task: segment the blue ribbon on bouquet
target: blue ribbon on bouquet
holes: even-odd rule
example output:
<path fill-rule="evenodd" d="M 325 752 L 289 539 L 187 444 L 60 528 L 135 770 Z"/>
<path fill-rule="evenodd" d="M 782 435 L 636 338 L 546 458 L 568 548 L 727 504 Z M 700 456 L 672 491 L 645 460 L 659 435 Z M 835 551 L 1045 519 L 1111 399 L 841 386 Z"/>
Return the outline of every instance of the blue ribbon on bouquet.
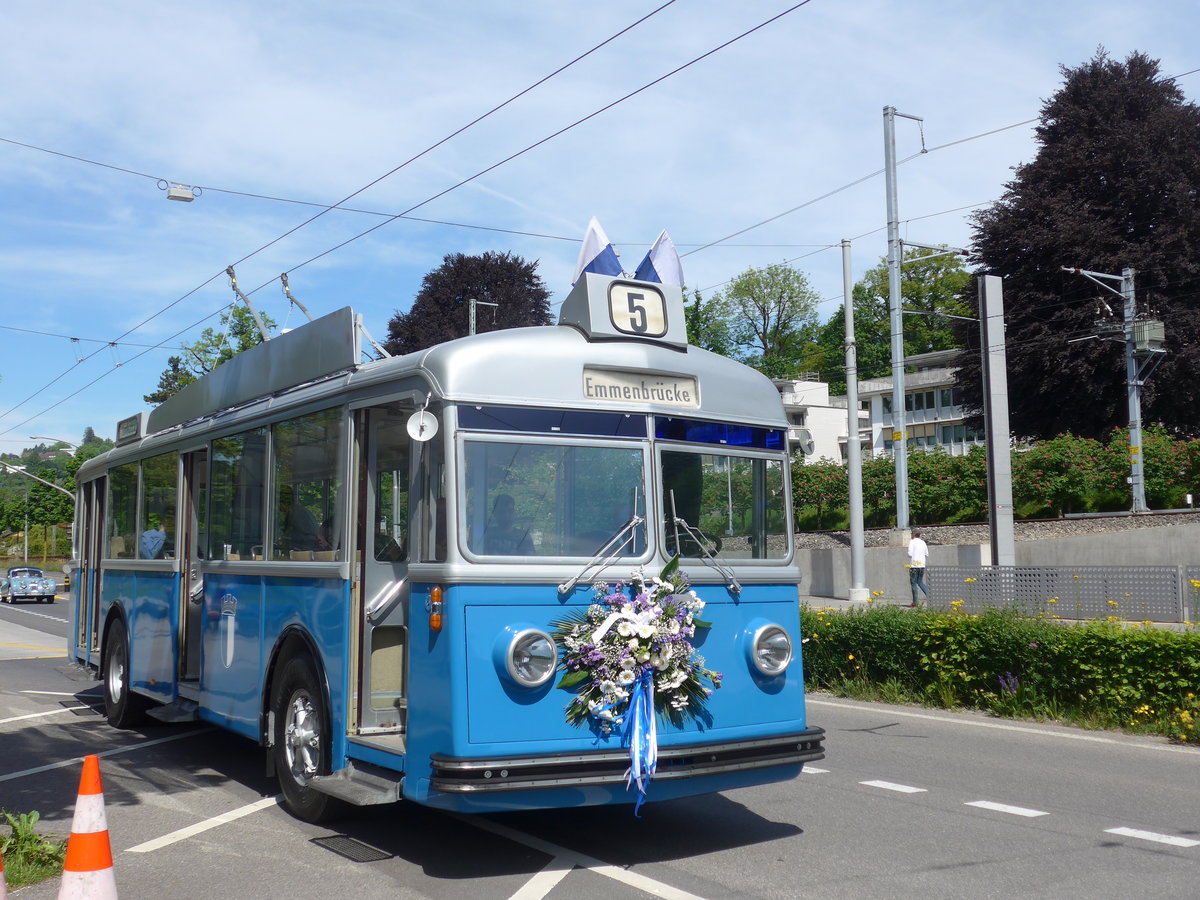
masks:
<path fill-rule="evenodd" d="M 655 772 L 657 764 L 657 745 L 656 724 L 653 697 L 654 691 L 652 671 L 644 671 L 636 682 L 632 690 L 626 726 L 626 738 L 629 742 L 630 766 L 626 774 L 626 787 L 636 783 L 638 795 L 634 811 L 636 817 L 640 817 L 640 807 L 645 802 L 649 780 Z"/>

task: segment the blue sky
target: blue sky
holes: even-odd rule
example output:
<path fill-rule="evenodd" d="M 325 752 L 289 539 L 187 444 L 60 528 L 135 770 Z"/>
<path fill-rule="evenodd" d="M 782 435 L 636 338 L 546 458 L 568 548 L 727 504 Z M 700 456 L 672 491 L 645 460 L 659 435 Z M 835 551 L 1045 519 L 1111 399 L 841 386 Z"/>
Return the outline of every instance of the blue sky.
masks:
<path fill-rule="evenodd" d="M 13 1 L 0 13 L 0 138 L 107 164 L 109 169 L 0 141 L 0 451 L 18 451 L 39 434 L 78 441 L 86 425 L 109 437 L 118 419 L 140 411 L 173 349 L 197 336 L 233 297 L 223 269 L 308 220 L 317 208 L 243 196 L 231 191 L 323 204 L 338 202 L 663 4 L 661 0 L 393 3 L 363 0 L 181 4 Z M 1196 2 L 980 2 L 811 0 L 799 9 L 495 170 L 417 209 L 412 215 L 458 225 L 400 220 L 305 264 L 382 220 L 362 212 L 333 211 L 236 266 L 240 286 L 281 325 L 304 321 L 286 302 L 276 276 L 288 270 L 293 292 L 317 315 L 350 304 L 381 340 L 390 316 L 409 307 L 424 275 L 452 252 L 510 251 L 535 260 L 556 304 L 565 297 L 586 221 L 595 214 L 632 270 L 664 226 L 680 247 L 688 286 L 709 294 L 745 268 L 789 260 L 807 273 L 828 318 L 842 295 L 839 242 L 853 237 L 855 279 L 886 254 L 884 181 L 880 175 L 816 203 L 810 202 L 883 167 L 883 106 L 924 119 L 897 121 L 899 158 L 932 148 L 1032 119 L 1060 84 L 1059 64 L 1077 65 L 1103 45 L 1117 59 L 1136 49 L 1160 59 L 1166 76 L 1200 68 L 1193 38 L 1200 7 Z M 788 9 L 796 0 L 679 0 L 489 118 L 355 197 L 349 207 L 392 214 L 411 208 Z M 1015 167 L 1034 155 L 1031 124 L 920 155 L 899 169 L 899 197 L 905 237 L 923 243 L 968 243 L 967 207 L 997 199 Z M 191 204 L 168 202 L 159 179 L 209 188 Z M 797 207 L 804 207 L 718 245 L 691 251 Z M 1178 82 L 1189 99 L 1200 95 L 1199 72 Z"/>

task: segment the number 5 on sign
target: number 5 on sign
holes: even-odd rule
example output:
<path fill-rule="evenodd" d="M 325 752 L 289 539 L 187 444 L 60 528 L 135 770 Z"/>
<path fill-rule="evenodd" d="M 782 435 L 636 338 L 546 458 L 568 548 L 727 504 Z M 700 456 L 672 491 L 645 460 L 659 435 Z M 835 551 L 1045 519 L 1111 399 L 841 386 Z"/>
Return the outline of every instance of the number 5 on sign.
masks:
<path fill-rule="evenodd" d="M 609 291 L 609 307 L 610 319 L 615 329 L 624 334 L 649 337 L 660 337 L 666 333 L 667 327 L 664 296 L 655 289 L 642 285 L 633 285 L 616 282 L 611 285 Z"/>

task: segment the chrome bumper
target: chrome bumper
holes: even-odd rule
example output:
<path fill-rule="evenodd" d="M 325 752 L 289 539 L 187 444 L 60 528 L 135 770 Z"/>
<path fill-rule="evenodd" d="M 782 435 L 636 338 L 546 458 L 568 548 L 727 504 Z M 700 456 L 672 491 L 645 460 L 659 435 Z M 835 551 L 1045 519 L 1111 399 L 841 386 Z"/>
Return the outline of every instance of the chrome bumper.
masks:
<path fill-rule="evenodd" d="M 431 788 L 448 793 L 496 792 L 531 789 L 625 784 L 630 754 L 625 750 L 607 750 L 578 754 L 463 759 L 439 754 L 431 755 Z M 809 728 L 802 732 L 783 736 L 677 747 L 659 747 L 655 781 L 724 774 L 771 767 L 792 766 L 823 759 L 823 728 Z"/>

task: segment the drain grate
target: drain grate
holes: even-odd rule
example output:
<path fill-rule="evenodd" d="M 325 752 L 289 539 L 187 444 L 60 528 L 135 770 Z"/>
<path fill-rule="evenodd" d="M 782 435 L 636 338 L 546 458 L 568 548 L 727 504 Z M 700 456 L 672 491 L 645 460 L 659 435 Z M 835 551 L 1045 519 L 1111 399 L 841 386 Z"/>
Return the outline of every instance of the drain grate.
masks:
<path fill-rule="evenodd" d="M 335 835 L 327 837 L 313 838 L 310 842 L 332 851 L 349 860 L 356 862 L 376 862 L 392 858 L 394 854 L 388 853 L 358 840 L 344 835 Z"/>
<path fill-rule="evenodd" d="M 95 705 L 90 705 L 89 703 L 76 700 L 60 701 L 60 705 L 74 714 L 81 717 L 86 716 L 99 715 L 103 715 L 103 700 L 97 700 Z"/>

